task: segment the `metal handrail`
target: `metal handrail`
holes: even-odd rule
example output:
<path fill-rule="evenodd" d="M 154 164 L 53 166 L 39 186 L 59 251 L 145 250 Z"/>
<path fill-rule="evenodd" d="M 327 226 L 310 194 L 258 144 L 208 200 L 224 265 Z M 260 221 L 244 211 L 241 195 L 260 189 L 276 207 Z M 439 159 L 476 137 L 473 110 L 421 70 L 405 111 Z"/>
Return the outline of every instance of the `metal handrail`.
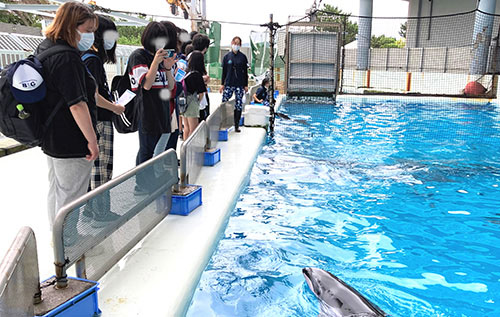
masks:
<path fill-rule="evenodd" d="M 206 122 L 202 121 L 197 127 L 194 131 L 182 145 L 180 151 L 180 187 L 186 187 L 188 183 L 195 181 L 201 168 L 203 165 L 203 161 L 198 162 L 202 164 L 196 164 L 196 157 L 192 157 L 190 157 L 194 159 L 189 160 L 190 156 L 196 156 L 197 152 L 196 150 L 195 143 L 198 142 L 201 144 L 200 148 L 202 148 L 200 152 L 204 152 L 207 148 L 207 129 Z"/>
<path fill-rule="evenodd" d="M 83 206 L 91 199 L 106 192 L 138 174 L 140 172 L 149 167 L 153 168 L 153 165 L 162 161 L 166 162 L 173 172 L 173 177 L 156 189 L 138 204 L 133 207 L 124 215 L 119 219 L 108 226 L 97 236 L 88 238 L 89 243 L 91 247 L 95 247 L 107 237 L 119 229 L 146 206 L 163 194 L 171 190 L 172 186 L 178 182 L 177 161 L 177 156 L 174 150 L 171 149 L 158 156 L 151 159 L 115 178 L 61 208 L 56 217 L 53 229 L 53 237 L 57 287 L 62 288 L 66 287 L 68 282 L 66 274 L 67 268 L 79 261 L 84 257 L 85 250 L 80 250 L 75 257 L 71 259 L 67 257 L 65 251 L 63 231 L 66 220 L 72 211 Z M 78 275 L 85 273 L 84 268 L 77 268 Z M 123 255 L 129 250 L 122 250 Z M 145 236 L 146 232 L 138 235 Z"/>
<path fill-rule="evenodd" d="M 27 316 L 34 316 L 34 304 L 39 303 L 41 299 L 40 282 L 39 278 L 38 261 L 35 236 L 33 230 L 29 227 L 22 227 L 18 233 L 10 248 L 0 264 L 0 316 L 24 316 L 19 314 L 22 312 Z M 17 277 L 21 278 L 21 280 L 12 280 Z M 28 251 L 31 254 L 25 256 Z M 19 274 L 15 273 L 21 270 Z"/>

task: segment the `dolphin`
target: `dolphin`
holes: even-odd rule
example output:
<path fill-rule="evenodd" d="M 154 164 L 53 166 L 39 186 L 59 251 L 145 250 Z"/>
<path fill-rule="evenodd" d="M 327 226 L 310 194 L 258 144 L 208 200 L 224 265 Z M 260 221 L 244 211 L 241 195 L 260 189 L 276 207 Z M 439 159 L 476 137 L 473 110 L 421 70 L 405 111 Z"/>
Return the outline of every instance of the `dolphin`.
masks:
<path fill-rule="evenodd" d="M 321 309 L 319 316 L 348 317 L 382 317 L 388 315 L 354 289 L 337 277 L 330 273 L 321 269 L 308 267 L 302 270 L 304 276 L 309 287 L 316 296 L 320 299 Z"/>

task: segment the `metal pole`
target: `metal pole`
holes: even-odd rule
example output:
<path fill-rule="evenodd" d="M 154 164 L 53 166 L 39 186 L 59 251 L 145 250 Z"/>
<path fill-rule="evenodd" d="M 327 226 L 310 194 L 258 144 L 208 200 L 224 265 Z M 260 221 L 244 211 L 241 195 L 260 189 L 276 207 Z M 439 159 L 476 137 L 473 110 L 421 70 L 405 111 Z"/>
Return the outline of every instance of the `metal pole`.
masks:
<path fill-rule="evenodd" d="M 274 38 L 275 28 L 273 22 L 273 14 L 270 14 L 270 23 L 269 27 L 270 35 L 270 75 L 271 79 L 270 100 L 271 101 L 270 106 L 270 131 L 272 135 L 274 133 L 275 119 L 275 101 L 274 92 L 275 88 L 274 77 Z"/>
<path fill-rule="evenodd" d="M 197 32 L 199 32 L 199 29 L 198 24 L 196 20 L 198 16 L 197 5 L 198 7 L 198 1 L 196 0 L 191 0 L 191 6 L 189 16 L 190 14 L 191 24 L 191 30 Z"/>

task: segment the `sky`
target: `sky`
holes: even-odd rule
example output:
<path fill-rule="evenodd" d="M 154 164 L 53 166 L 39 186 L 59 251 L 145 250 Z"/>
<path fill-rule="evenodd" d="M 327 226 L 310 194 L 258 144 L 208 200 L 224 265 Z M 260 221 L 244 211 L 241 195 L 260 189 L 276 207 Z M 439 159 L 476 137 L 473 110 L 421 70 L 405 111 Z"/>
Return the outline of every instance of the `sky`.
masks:
<path fill-rule="evenodd" d="M 232 38 L 237 35 L 242 37 L 244 43 L 249 43 L 249 35 L 251 31 L 264 32 L 265 28 L 257 26 L 269 22 L 271 12 L 275 21 L 282 25 L 287 23 L 289 16 L 300 18 L 304 16 L 307 9 L 311 7 L 315 0 L 206 0 L 207 6 L 207 19 L 226 22 L 233 22 L 257 24 L 256 26 L 246 26 L 234 24 L 222 23 L 222 45 L 229 45 Z M 164 19 L 174 22 L 177 26 L 190 30 L 191 24 L 179 16 L 175 18 L 170 12 L 170 8 L 166 0 L 150 0 L 134 1 L 112 0 L 97 0 L 97 5 L 112 9 L 139 12 L 149 14 L 155 14 L 168 16 Z M 408 8 L 408 1 L 398 0 L 373 0 L 373 17 L 402 17 L 407 16 Z M 372 28 L 372 34 L 399 37 L 397 32 L 403 20 L 374 20 Z M 320 8 L 325 4 L 336 6 L 345 12 L 359 15 L 359 0 L 322 0 Z"/>

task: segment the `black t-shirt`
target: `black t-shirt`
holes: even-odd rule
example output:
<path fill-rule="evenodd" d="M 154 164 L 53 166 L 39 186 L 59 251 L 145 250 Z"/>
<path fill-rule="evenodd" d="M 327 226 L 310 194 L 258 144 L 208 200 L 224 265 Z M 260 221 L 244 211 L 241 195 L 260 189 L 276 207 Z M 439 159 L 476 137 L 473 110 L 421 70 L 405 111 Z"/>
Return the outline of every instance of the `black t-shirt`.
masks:
<path fill-rule="evenodd" d="M 99 94 L 106 99 L 111 102 L 113 101 L 110 94 L 110 90 L 108 84 L 106 74 L 102 60 L 98 57 L 94 51 L 90 50 L 85 52 L 82 56 L 89 54 L 93 55 L 84 60 L 84 63 L 87 67 L 91 74 L 94 78 L 96 82 L 98 89 Z M 111 121 L 113 112 L 109 110 L 99 107 L 97 107 L 97 121 Z"/>
<path fill-rule="evenodd" d="M 169 100 L 163 99 L 159 95 L 166 96 L 170 94 L 161 91 L 168 89 L 167 70 L 163 68 L 161 63 L 158 69 L 155 80 L 150 90 L 143 89 L 145 77 L 152 63 L 154 56 L 142 48 L 134 51 L 130 56 L 128 62 L 129 75 L 131 82 L 132 91 L 139 95 L 142 94 L 142 123 L 141 125 L 143 132 L 152 134 L 167 133 L 171 133 L 170 116 L 173 110 Z"/>
<path fill-rule="evenodd" d="M 95 99 L 94 95 L 96 87 L 94 79 L 88 73 L 80 57 L 79 53 L 75 48 L 74 52 L 62 52 L 47 58 L 43 63 L 44 81 L 47 87 L 46 102 L 48 106 L 46 109 L 46 116 L 59 104 L 61 105 L 50 125 L 48 126 L 41 144 L 43 152 L 50 156 L 58 158 L 75 158 L 84 157 L 89 154 L 88 143 L 73 117 L 70 111 L 70 107 L 82 101 L 87 103 L 94 128 L 95 130 L 96 118 Z M 45 39 L 37 49 L 37 54 L 54 45 L 49 39 Z M 66 42 L 60 40 L 56 43 L 69 46 Z"/>
<path fill-rule="evenodd" d="M 261 87 L 258 88 L 256 94 L 257 99 L 265 101 L 269 100 L 268 99 L 268 95 L 267 90 L 266 88 L 261 86 Z"/>
<path fill-rule="evenodd" d="M 202 74 L 200 72 L 196 71 L 192 71 L 184 79 L 186 87 L 188 94 L 192 94 L 196 93 L 199 94 L 207 91 L 203 78 Z"/>

